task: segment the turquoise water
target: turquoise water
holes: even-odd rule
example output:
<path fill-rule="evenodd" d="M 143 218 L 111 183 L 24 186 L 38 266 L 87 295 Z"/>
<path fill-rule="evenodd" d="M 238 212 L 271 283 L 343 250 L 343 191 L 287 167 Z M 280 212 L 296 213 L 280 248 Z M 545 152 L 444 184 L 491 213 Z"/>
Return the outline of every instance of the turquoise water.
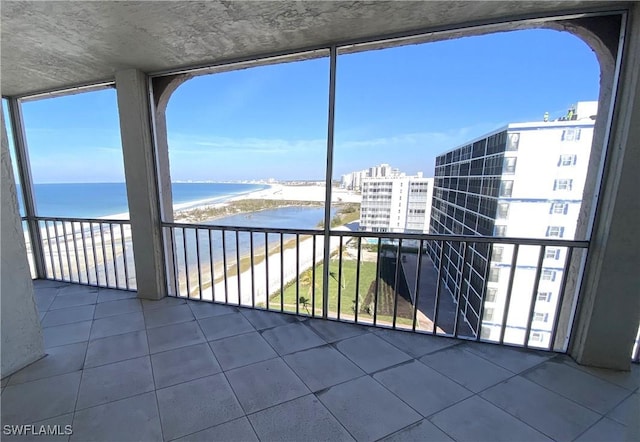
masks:
<path fill-rule="evenodd" d="M 34 190 L 38 216 L 47 217 L 60 217 L 93 218 L 104 217 L 128 212 L 126 188 L 124 183 L 62 183 L 60 184 L 34 184 Z M 207 200 L 212 201 L 221 201 L 233 196 L 268 188 L 267 185 L 230 183 L 172 183 L 173 204 L 183 204 L 195 201 Z M 24 216 L 23 207 L 20 201 L 20 213 Z"/>
<path fill-rule="evenodd" d="M 92 183 L 88 184 L 35 184 L 36 199 L 39 216 L 51 217 L 96 218 L 128 212 L 126 193 L 126 189 L 123 183 Z M 251 238 L 256 255 L 263 249 L 266 241 L 272 247 L 295 238 L 295 235 L 285 235 L 281 238 L 279 234 L 249 233 L 245 232 L 238 233 L 230 231 L 223 232 L 219 230 L 209 231 L 200 229 L 197 239 L 195 229 L 187 229 L 185 239 L 181 229 L 174 229 L 174 237 L 176 254 L 175 261 L 180 272 L 185 270 L 185 253 L 191 275 L 195 278 L 198 263 L 205 268 L 211 262 L 222 262 L 225 256 L 229 263 L 234 263 L 238 249 L 242 257 L 250 252 Z M 286 207 L 230 216 L 202 223 L 215 226 L 257 227 L 283 229 L 317 229 L 324 216 L 324 207 Z M 241 194 L 269 188 L 265 185 L 213 183 L 174 183 L 173 188 L 174 204 L 186 204 L 197 201 L 221 201 Z M 133 247 L 130 239 L 125 241 L 127 260 L 133 262 Z M 331 217 L 335 215 L 336 209 L 331 209 Z"/>
<path fill-rule="evenodd" d="M 319 229 L 317 224 L 323 220 L 324 208 L 320 207 L 285 207 L 247 214 L 235 215 L 203 223 L 207 225 L 222 226 L 253 227 L 291 229 Z M 236 232 L 230 231 L 224 231 L 224 249 L 228 258 L 234 258 L 236 254 Z M 214 261 L 222 260 L 222 231 L 216 230 L 211 233 Z M 196 258 L 196 237 L 195 230 L 187 229 L 186 234 L 188 255 L 187 259 L 193 263 Z M 198 239 L 203 264 L 208 264 L 209 237 L 207 231 L 201 229 Z M 242 256 L 250 252 L 250 232 L 240 232 L 237 236 L 237 242 Z M 256 252 L 265 245 L 265 233 L 253 233 L 253 240 L 254 248 Z M 184 246 L 182 231 L 178 229 L 175 233 L 175 240 L 178 250 L 183 253 Z M 274 247 L 280 243 L 280 234 L 268 234 L 269 247 Z M 283 242 L 296 238 L 294 235 L 283 235 Z M 336 209 L 331 209 L 331 217 L 335 215 Z M 179 256 L 178 262 L 183 262 L 183 256 Z"/>

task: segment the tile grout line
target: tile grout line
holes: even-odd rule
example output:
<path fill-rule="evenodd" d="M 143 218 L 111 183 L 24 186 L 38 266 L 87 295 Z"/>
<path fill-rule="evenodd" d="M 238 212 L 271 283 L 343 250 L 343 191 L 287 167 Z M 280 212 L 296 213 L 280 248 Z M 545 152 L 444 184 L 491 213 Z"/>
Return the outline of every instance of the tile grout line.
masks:
<path fill-rule="evenodd" d="M 470 391 L 475 395 L 478 394 L 478 395 L 488 389 L 505 382 L 516 377 L 520 375 L 515 373 L 514 373 L 495 364 L 491 364 L 496 367 L 504 370 L 510 373 L 510 376 L 507 377 L 476 392 L 472 390 L 468 387 L 460 383 L 458 380 L 454 379 L 445 373 L 419 359 L 415 359 L 419 362 L 429 368 L 444 376 L 448 379 L 454 382 L 464 388 Z M 433 352 L 428 355 L 434 354 Z"/>
<path fill-rule="evenodd" d="M 247 419 L 248 421 L 246 414 L 245 416 L 241 416 L 222 423 L 217 424 L 191 433 L 168 440 L 165 442 L 171 442 L 190 436 L 194 435 L 198 433 L 212 429 L 226 424 L 242 420 L 243 419 Z M 259 439 L 256 433 L 256 437 L 259 441 Z M 253 431 L 253 426 L 252 429 Z"/>
<path fill-rule="evenodd" d="M 471 354 L 488 362 L 496 366 L 514 374 L 514 375 L 507 378 L 493 385 L 487 387 L 477 392 L 471 392 L 472 396 L 466 398 L 459 401 L 432 414 L 427 417 L 423 417 L 423 419 L 429 419 L 436 414 L 449 408 L 469 398 L 474 396 L 478 396 L 480 400 L 483 400 L 504 411 L 515 418 L 520 422 L 532 428 L 537 432 L 544 434 L 543 432 L 532 427 L 525 422 L 522 421 L 517 417 L 508 412 L 509 411 L 480 396 L 483 393 L 487 390 L 501 384 L 507 382 L 515 377 L 520 377 L 525 380 L 527 380 L 544 389 L 556 394 L 560 397 L 564 398 L 580 406 L 590 410 L 599 415 L 599 419 L 597 420 L 580 434 L 576 437 L 579 437 L 601 421 L 606 417 L 608 417 L 608 413 L 609 413 L 623 402 L 633 395 L 638 391 L 638 387 L 630 392 L 629 389 L 608 380 L 600 377 L 595 374 L 586 371 L 568 364 L 556 358 L 563 355 L 556 355 L 550 358 L 540 362 L 518 373 L 515 373 L 511 370 L 501 365 L 495 363 L 484 356 L 471 351 L 467 347 L 463 347 L 461 350 Z M 525 378 L 524 375 L 540 367 L 541 365 L 554 360 L 555 359 L 559 363 L 567 366 L 568 368 L 577 370 L 583 373 L 588 375 L 593 378 L 618 387 L 624 389 L 628 394 L 606 413 L 602 413 L 591 409 L 587 406 L 579 403 L 561 394 L 554 391 L 535 381 Z M 364 376 L 368 376 L 373 378 L 374 375 L 380 372 L 387 370 L 392 369 L 396 367 L 417 361 L 421 363 L 431 369 L 445 376 L 446 378 L 459 385 L 461 385 L 456 381 L 452 379 L 444 373 L 439 371 L 427 364 L 419 360 L 419 358 L 413 358 L 408 361 L 403 362 L 398 364 L 381 369 L 370 374 L 364 374 Z M 220 365 L 215 353 L 211 347 L 210 343 L 218 340 L 208 341 L 204 333 L 200 324 L 199 319 L 196 318 L 190 305 L 190 309 L 195 321 L 198 322 L 198 326 L 205 338 L 205 342 L 209 347 L 219 365 Z M 289 324 L 282 324 L 267 328 L 259 331 L 255 329 L 255 326 L 248 320 L 244 314 L 242 314 L 242 310 L 238 309 L 242 315 L 251 325 L 258 334 L 262 337 L 262 332 L 276 328 L 282 326 Z M 460 342 L 453 345 L 439 349 L 433 352 L 424 354 L 420 358 L 428 355 L 432 355 L 441 351 L 445 351 L 454 347 L 458 347 L 460 345 L 464 346 L 464 342 Z M 78 391 L 76 394 L 76 403 L 74 407 L 73 416 L 73 421 L 75 421 L 75 416 L 76 414 L 75 407 L 79 398 L 79 389 L 82 384 L 82 380 L 84 375 L 84 362 L 81 370 L 81 374 L 80 381 L 78 387 Z M 247 415 L 239 401 L 226 375 L 226 371 L 222 369 L 222 365 L 220 367 L 225 377 L 233 392 L 235 397 L 244 413 L 244 416 L 248 418 L 249 415 Z M 146 324 L 146 319 L 144 313 L 144 309 L 140 310 L 143 314 L 143 320 L 145 323 L 145 332 L 147 335 L 147 345 L 149 351 L 147 355 L 151 360 L 150 346 L 149 348 L 149 341 Z M 127 399 L 133 397 L 148 393 L 146 392 L 124 398 L 119 399 L 102 404 L 97 405 L 83 409 L 84 410 L 108 404 L 109 403 Z M 384 341 L 404 354 L 407 353 L 392 342 L 383 337 L 376 334 L 376 336 L 381 338 Z M 159 416 L 159 407 L 157 395 L 157 388 L 155 388 L 155 380 L 153 368 L 153 364 L 151 364 L 152 377 L 154 388 L 154 393 L 156 393 L 156 404 L 158 411 Z M 297 398 L 291 399 L 264 409 L 251 413 L 251 415 L 258 413 L 263 411 L 283 404 L 301 398 L 299 397 Z M 374 381 L 378 382 L 381 386 L 387 390 L 401 401 L 411 408 L 412 410 L 417 411 L 409 405 L 383 385 L 376 379 L 374 377 Z M 282 359 L 285 364 L 289 369 L 293 371 L 295 375 L 299 378 L 293 369 L 287 363 L 284 358 L 284 356 L 279 355 L 276 350 L 276 357 Z M 337 350 L 336 344 L 346 339 L 354 338 L 355 337 L 350 337 L 331 343 L 327 343 L 328 346 L 332 347 Z M 85 355 L 84 360 L 86 364 L 86 358 L 88 354 L 88 347 L 92 340 L 90 339 L 87 341 L 80 341 L 82 342 L 86 342 Z M 408 425 L 402 429 L 396 431 L 383 437 L 387 437 L 391 434 L 394 434 L 414 425 L 416 425 L 416 422 Z M 95 319 L 95 307 L 94 308 L 94 319 L 92 319 L 89 336 L 90 336 L 93 330 Z M 107 364 L 100 365 L 92 368 L 100 367 L 114 363 L 122 362 L 128 360 L 137 358 L 131 358 L 121 361 L 117 361 Z M 309 325 L 309 321 L 307 320 L 305 321 L 299 321 L 301 322 L 305 322 L 307 327 L 312 328 L 312 332 L 318 335 L 318 333 Z M 224 338 L 220 338 L 220 340 L 233 337 L 238 336 L 245 334 L 252 333 L 251 331 L 246 333 L 242 333 L 238 335 L 234 335 Z M 354 362 L 346 355 L 338 350 L 338 352 L 344 356 L 350 361 L 359 367 L 359 365 Z M 50 347 L 52 348 L 70 345 L 79 344 L 77 343 L 68 343 L 60 346 Z M 245 367 L 250 365 L 265 361 L 259 361 L 257 362 L 240 367 L 234 367 L 234 369 Z M 299 350 L 299 352 L 311 350 L 319 347 L 312 347 L 307 349 Z M 179 323 L 173 323 L 171 324 L 167 324 L 153 328 L 156 328 L 178 324 Z M 320 399 L 317 395 L 318 392 L 311 392 L 319 401 Z M 42 321 L 50 311 L 48 308 L 44 315 Z M 155 353 L 159 354 L 170 351 L 177 349 L 164 350 L 166 351 Z M 68 309 L 82 307 L 82 306 L 75 306 L 67 307 Z M 345 383 L 355 379 L 353 379 L 334 385 L 336 386 Z M 303 384 L 310 390 L 311 390 L 305 382 L 300 379 Z M 273 348 L 271 344 L 267 340 L 263 338 L 271 348 Z M 42 379 L 46 379 L 54 376 L 47 376 L 47 377 L 34 380 L 35 381 Z M 51 303 L 52 304 L 58 296 L 57 293 Z M 375 328 L 371 327 L 371 330 L 368 331 L 374 333 Z M 225 422 L 208 428 L 210 428 L 227 423 Z M 226 422 L 230 422 L 241 418 L 236 418 Z M 97 306 L 98 302 L 96 297 L 96 302 L 93 306 Z M 320 339 L 324 342 L 326 341 L 320 335 Z M 119 336 L 127 333 L 123 333 L 118 335 L 111 335 L 114 336 Z M 331 412 L 331 411 L 327 409 L 328 412 L 335 418 Z M 286 356 L 292 354 L 299 353 L 295 352 L 285 355 Z M 112 336 L 108 336 L 103 338 L 97 338 L 100 339 L 104 339 Z M 167 306 L 167 308 L 174 307 L 178 307 L 176 306 Z M 54 309 L 54 311 L 58 311 L 63 309 Z M 187 300 L 186 303 L 190 304 L 190 300 Z M 140 331 L 135 331 L 133 332 L 126 332 L 129 333 L 134 333 Z M 228 306 L 238 308 L 234 306 L 229 304 Z M 189 346 L 181 346 L 180 348 L 184 348 Z M 255 434 L 255 429 L 252 424 L 253 430 Z M 56 287 L 56 292 L 60 291 Z M 10 381 L 11 376 L 7 377 Z M 162 424 L 161 426 L 161 435 L 162 433 Z M 418 412 L 419 415 L 422 416 L 422 414 Z M 200 319 L 208 319 L 209 317 L 205 318 Z M 62 325 L 69 325 L 67 324 L 59 324 Z M 190 344 L 193 345 L 200 345 L 198 344 Z M 466 387 L 462 386 L 464 388 L 468 390 Z M 252 309 L 245 309 L 248 310 L 254 310 Z M 325 405 L 320 401 L 323 406 Z M 342 425 L 339 420 L 337 421 Z M 224 303 L 219 305 L 225 305 Z M 265 311 L 264 313 L 270 313 Z M 83 322 L 82 320 L 77 322 Z M 179 385 L 180 383 L 173 385 Z M 328 387 L 333 388 L 334 386 Z M 320 392 L 324 390 L 319 390 Z M 324 408 L 326 409 L 326 405 Z M 98 295 L 99 297 L 99 290 Z"/>
<path fill-rule="evenodd" d="M 594 427 L 608 417 L 606 415 L 602 415 L 599 419 L 597 419 L 594 423 L 590 425 L 572 439 L 572 441 L 576 441 L 578 439 Z"/>
<path fill-rule="evenodd" d="M 619 402 L 613 407 L 607 411 L 608 412 L 603 413 L 594 409 L 589 406 L 582 404 L 576 400 L 565 395 L 546 386 L 528 378 L 524 377 L 524 374 L 534 370 L 537 367 L 532 367 L 530 370 L 529 368 L 516 376 L 521 376 L 523 380 L 530 382 L 540 387 L 545 390 L 569 401 L 576 405 L 577 405 L 590 411 L 601 416 L 605 416 L 621 403 L 634 393 L 619 386 L 618 387 L 625 390 L 628 394 Z M 506 380 L 513 379 L 510 378 Z M 486 389 L 482 391 L 483 393 Z"/>
<path fill-rule="evenodd" d="M 149 390 L 143 392 L 137 393 L 127 396 L 111 400 L 101 403 L 82 408 L 75 411 L 82 411 L 99 406 L 100 406 L 127 399 L 144 394 L 148 393 L 154 390 Z M 130 361 L 134 359 L 140 359 L 151 356 L 149 355 L 142 355 L 144 356 L 139 356 L 135 358 L 127 359 L 128 360 L 114 362 L 110 364 L 106 364 L 98 367 L 92 367 L 87 370 L 95 368 L 101 368 L 110 365 Z M 83 371 L 83 377 L 84 375 L 84 369 Z M 154 385 L 154 389 L 155 391 L 155 383 Z"/>
<path fill-rule="evenodd" d="M 587 375 L 628 391 L 634 392 L 640 388 L 640 381 L 639 381 L 637 386 L 632 389 L 626 387 L 611 381 L 587 370 L 588 366 L 583 366 L 579 364 L 575 361 L 567 354 L 561 354 L 556 357 L 566 356 L 573 364 L 568 363 L 565 359 L 558 362 L 568 367 L 576 370 Z M 629 372 L 624 372 L 616 370 L 611 370 L 612 372 L 619 373 L 627 373 L 631 374 L 633 369 L 633 365 L 632 368 Z M 597 367 L 593 367 L 591 368 L 600 369 Z M 607 370 L 606 368 L 601 370 Z M 640 375 L 637 377 L 640 379 Z"/>
<path fill-rule="evenodd" d="M 73 427 L 75 423 L 76 417 L 76 412 L 77 404 L 79 399 L 79 395 L 84 377 L 84 373 L 86 361 L 86 359 L 88 352 L 88 348 L 89 342 L 87 339 L 87 344 L 84 350 L 84 357 L 82 367 L 80 371 L 80 379 L 78 383 L 78 389 L 77 387 L 76 397 L 74 402 L 71 426 L 73 432 Z M 87 338 L 89 339 L 91 334 L 91 330 L 93 326 L 93 318 L 89 330 L 89 334 Z M 70 441 L 72 435 L 67 436 L 67 441 Z M 94 309 L 94 318 L 95 316 L 95 307 Z M 96 303 L 97 301 L 97 295 L 96 297 Z"/>
<path fill-rule="evenodd" d="M 283 357 L 287 355 L 280 355 L 278 352 L 268 340 L 263 337 L 261 332 L 277 328 L 277 327 L 284 326 L 291 324 L 295 324 L 295 322 L 284 324 L 277 325 L 273 327 L 269 327 L 265 329 L 261 330 L 257 330 L 254 324 L 240 311 L 242 315 L 252 326 L 259 335 L 274 352 L 277 356 L 268 360 L 280 359 L 285 365 L 302 383 L 309 391 L 309 395 L 313 395 L 325 409 L 351 437 L 355 438 L 342 423 L 324 404 L 316 394 L 298 375 L 289 365 Z M 242 406 L 242 404 L 240 404 L 244 412 L 247 419 L 258 439 L 260 440 L 256 430 L 248 416 L 264 411 L 269 409 L 301 398 L 307 396 L 307 394 L 278 403 L 264 409 L 255 411 L 255 412 L 248 414 L 246 412 Z M 223 371 L 228 382 L 235 394 L 235 390 L 233 390 L 233 387 L 226 377 L 226 372 Z M 265 361 L 259 361 L 252 364 L 248 364 L 243 367 L 245 367 Z M 328 345 L 325 339 L 320 336 L 317 336 L 324 342 Z M 317 347 L 313 347 L 299 351 L 311 350 L 310 349 L 321 347 L 319 346 Z M 298 353 L 297 351 L 293 353 L 289 353 L 288 355 Z M 313 332 L 317 335 L 315 331 Z"/>
<path fill-rule="evenodd" d="M 151 371 L 152 381 L 154 389 L 153 392 L 154 393 L 156 409 L 158 417 L 159 428 L 161 437 L 163 441 L 165 440 L 163 428 L 162 423 L 162 417 L 160 411 L 159 401 L 157 393 L 157 386 L 155 380 L 155 372 L 154 367 L 151 356 L 150 348 L 149 339 L 146 326 L 146 318 L 143 312 L 143 323 L 145 327 L 144 332 L 145 332 L 148 354 Z M 142 303 L 140 300 L 140 305 Z M 142 310 L 142 304 L 141 308 Z"/>
<path fill-rule="evenodd" d="M 210 346 L 205 333 L 200 324 L 198 320 L 196 320 L 198 327 L 203 335 L 205 342 L 216 359 L 221 369 L 221 374 L 223 375 L 226 382 L 242 412 L 244 418 L 248 421 L 257 439 L 259 440 L 257 433 L 251 422 L 247 417 L 247 413 L 237 395 L 234 389 L 225 372 L 217 359 L 213 350 Z M 206 429 L 202 429 L 190 434 L 196 433 L 200 431 L 204 431 Z M 255 331 L 255 327 L 247 320 L 251 325 Z M 218 424 L 220 425 L 230 421 L 225 422 Z M 193 314 L 193 309 L 192 312 Z M 195 318 L 195 313 L 194 316 Z M 241 417 L 237 418 L 238 419 Z M 207 427 L 210 428 L 212 427 Z M 180 436 L 183 437 L 185 436 Z"/>
<path fill-rule="evenodd" d="M 536 431 L 548 437 L 553 440 L 557 440 L 551 435 L 546 432 L 546 426 L 544 431 L 541 429 L 536 429 L 531 425 L 521 419 L 516 415 L 511 412 L 508 408 L 504 408 L 498 404 L 497 404 L 486 398 L 479 395 L 481 393 L 492 387 L 488 387 L 488 388 L 477 394 L 478 397 L 503 411 L 516 419 L 522 423 L 532 428 Z M 603 416 L 598 413 L 595 413 L 601 417 Z M 587 407 L 581 406 L 585 409 Z M 562 396 L 558 395 L 559 396 L 563 398 Z M 509 378 L 512 379 L 514 378 Z"/>

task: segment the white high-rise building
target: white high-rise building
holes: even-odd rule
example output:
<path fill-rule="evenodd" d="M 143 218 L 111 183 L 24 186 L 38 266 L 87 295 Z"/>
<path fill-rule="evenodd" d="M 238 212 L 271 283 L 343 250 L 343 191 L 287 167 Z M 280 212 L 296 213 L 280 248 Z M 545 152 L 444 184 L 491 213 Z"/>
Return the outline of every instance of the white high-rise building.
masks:
<path fill-rule="evenodd" d="M 387 176 L 371 177 L 362 179 L 362 194 L 360 230 L 374 232 L 409 232 L 422 233 L 428 231 L 430 218 L 433 183 L 433 178 L 424 178 L 421 172 L 414 176 L 407 176 L 396 171 Z M 394 170 L 389 167 L 383 173 Z M 378 173 L 382 171 L 378 169 Z"/>
<path fill-rule="evenodd" d="M 354 190 L 358 191 L 362 190 L 362 183 L 365 178 L 387 178 L 391 177 L 404 176 L 397 168 L 393 168 L 388 164 L 383 163 L 360 171 L 355 171 L 341 176 L 341 187 L 350 190 Z"/>
<path fill-rule="evenodd" d="M 433 208 L 431 218 L 431 233 L 496 236 L 522 238 L 574 239 L 582 199 L 598 102 L 580 102 L 567 116 L 555 121 L 514 123 L 436 157 Z M 470 272 L 462 272 L 462 251 L 453 243 L 448 243 L 443 254 L 443 286 L 453 295 L 460 293 L 460 308 L 469 326 L 485 339 L 495 340 L 500 337 L 511 271 L 513 245 L 494 245 L 487 270 L 488 248 L 480 244 L 470 245 L 465 262 L 472 263 L 475 277 L 466 279 Z M 562 247 L 547 247 L 544 253 L 539 284 L 535 298 L 529 345 L 547 346 L 553 326 L 567 250 Z M 524 343 L 540 247 L 520 246 L 504 336 L 505 342 Z M 440 244 L 434 242 L 430 251 L 435 264 L 439 265 Z M 484 313 L 480 319 L 481 304 L 484 300 Z"/>

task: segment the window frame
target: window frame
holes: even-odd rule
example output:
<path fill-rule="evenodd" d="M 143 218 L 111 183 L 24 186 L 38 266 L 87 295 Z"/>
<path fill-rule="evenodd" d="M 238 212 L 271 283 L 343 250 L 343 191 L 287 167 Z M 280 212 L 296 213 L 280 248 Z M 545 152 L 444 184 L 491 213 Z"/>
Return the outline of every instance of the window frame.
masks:
<path fill-rule="evenodd" d="M 537 295 L 536 301 L 539 302 L 551 302 L 552 294 L 553 296 L 552 292 L 548 291 L 544 291 L 542 292 L 538 292 Z"/>

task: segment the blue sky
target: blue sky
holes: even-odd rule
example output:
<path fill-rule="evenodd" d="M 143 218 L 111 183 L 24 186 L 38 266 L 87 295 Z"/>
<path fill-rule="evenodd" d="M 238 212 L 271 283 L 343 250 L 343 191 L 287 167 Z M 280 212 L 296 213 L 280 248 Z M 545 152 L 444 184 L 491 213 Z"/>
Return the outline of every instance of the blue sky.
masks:
<path fill-rule="evenodd" d="M 545 111 L 553 118 L 563 115 L 573 102 L 598 99 L 599 69 L 595 55 L 582 41 L 568 33 L 546 30 L 530 30 L 495 34 L 339 56 L 337 73 L 334 177 L 384 162 L 411 174 L 420 171 L 432 177 L 435 155 L 511 122 L 541 120 Z M 172 180 L 323 179 L 325 174 L 329 67 L 328 57 L 307 61 L 260 67 L 194 78 L 178 88 L 169 101 L 167 116 Z M 124 182 L 115 90 L 108 90 L 24 103 L 23 109 L 34 182 Z"/>

